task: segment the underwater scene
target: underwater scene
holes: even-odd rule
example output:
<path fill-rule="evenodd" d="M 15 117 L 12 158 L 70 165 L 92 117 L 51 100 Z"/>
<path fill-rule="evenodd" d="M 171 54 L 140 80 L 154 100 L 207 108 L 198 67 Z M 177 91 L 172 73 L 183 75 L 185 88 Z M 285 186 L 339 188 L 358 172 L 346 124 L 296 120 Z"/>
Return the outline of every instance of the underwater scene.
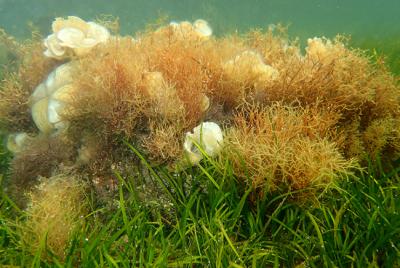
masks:
<path fill-rule="evenodd" d="M 94 1 L 0 0 L 0 267 L 400 267 L 400 1 L 343 0 L 255 0 L 251 1 L 137 0 Z"/>

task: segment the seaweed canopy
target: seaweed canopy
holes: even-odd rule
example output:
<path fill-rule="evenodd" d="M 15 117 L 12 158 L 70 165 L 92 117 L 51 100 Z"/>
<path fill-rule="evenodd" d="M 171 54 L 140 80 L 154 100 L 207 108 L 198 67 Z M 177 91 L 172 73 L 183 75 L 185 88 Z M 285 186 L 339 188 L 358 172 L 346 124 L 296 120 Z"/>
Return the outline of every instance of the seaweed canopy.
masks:
<path fill-rule="evenodd" d="M 35 32 L 32 33 L 32 38 L 21 43 L 17 42 L 2 30 L 0 32 L 0 43 L 5 44 L 15 58 L 15 62 L 11 62 L 7 68 L 4 75 L 0 90 L 0 128 L 9 132 L 18 132 L 20 131 L 33 132 L 34 129 L 30 114 L 30 109 L 28 103 L 29 96 L 46 75 L 57 65 L 56 61 L 47 58 L 43 56 L 42 41 L 41 36 Z M 19 66 L 16 68 L 12 65 Z"/>
<path fill-rule="evenodd" d="M 73 176 L 63 175 L 58 175 L 48 178 L 42 178 L 40 184 L 29 194 L 30 204 L 27 210 L 27 218 L 24 229 L 27 233 L 24 236 L 26 244 L 35 252 L 44 245 L 61 258 L 65 257 L 64 252 L 73 233 L 82 221 L 82 216 L 86 216 L 87 203 L 85 200 L 85 186 L 81 178 L 77 178 Z"/>
<path fill-rule="evenodd" d="M 227 53 L 219 53 L 219 43 L 214 40 L 205 40 L 201 38 L 183 39 L 172 34 L 168 29 L 158 31 L 142 33 L 136 41 L 129 37 L 118 37 L 97 48 L 93 53 L 80 60 L 75 75 L 75 87 L 80 89 L 74 97 L 70 110 L 65 114 L 65 118 L 70 122 L 69 134 L 76 139 L 80 139 L 82 132 L 94 130 L 98 136 L 105 140 L 104 144 L 108 144 L 112 147 L 116 140 L 124 138 L 146 149 L 152 159 L 158 161 L 173 161 L 181 156 L 184 133 L 198 124 L 203 120 L 212 101 L 213 91 L 217 89 L 222 74 L 221 57 Z"/>
<path fill-rule="evenodd" d="M 381 157 L 388 163 L 400 157 L 400 99 L 400 89 L 398 81 L 389 73 L 383 65 L 377 63 L 375 66 L 371 66 L 372 72 L 368 86 L 373 89 L 374 93 L 373 101 L 359 107 L 359 112 L 343 118 L 340 127 L 341 131 L 346 134 L 347 138 L 343 144 L 343 151 L 346 156 L 356 156 L 364 162 L 368 158 L 374 160 L 378 157 Z"/>
<path fill-rule="evenodd" d="M 276 190 L 287 185 L 296 190 L 312 185 L 327 185 L 341 173 L 346 173 L 353 164 L 353 156 L 359 160 L 382 153 L 388 158 L 396 157 L 400 151 L 400 92 L 398 83 L 382 65 L 372 63 L 362 52 L 347 48 L 343 39 L 339 37 L 334 40 L 319 38 L 310 39 L 304 56 L 296 42 L 289 42 L 285 35 L 270 29 L 266 33 L 254 32 L 245 37 L 231 36 L 224 38 L 211 38 L 211 30 L 196 32 L 195 24 L 182 22 L 138 34 L 136 39 L 129 36 L 109 36 L 84 53 L 66 54 L 71 69 L 66 90 L 56 91 L 62 107 L 57 113 L 63 127 L 47 136 L 40 135 L 16 155 L 12 165 L 16 185 L 30 185 L 38 175 L 50 176 L 64 165 L 105 182 L 113 176 L 112 166 L 125 170 L 136 157 L 129 153 L 122 139 L 132 143 L 155 163 L 178 164 L 184 153 L 183 145 L 185 134 L 203 121 L 210 121 L 228 127 L 225 156 L 231 160 L 239 177 L 244 179 L 246 173 L 239 156 L 243 157 L 248 168 L 252 184 L 257 188 Z M 19 70 L 7 76 L 0 94 L 0 122 L 8 131 L 33 132 L 33 126 L 27 99 L 34 89 L 60 61 L 49 60 L 43 54 L 43 47 L 38 41 L 17 46 L 22 59 Z M 49 120 L 50 103 L 48 95 L 44 100 L 43 112 Z M 245 107 L 236 115 L 237 107 Z"/>
<path fill-rule="evenodd" d="M 367 103 L 373 101 L 375 90 L 369 86 L 374 79 L 374 71 L 368 59 L 359 51 L 346 48 L 343 38 L 339 36 L 334 40 L 315 38 L 309 39 L 305 56 L 301 55 L 300 50 L 297 43 L 291 43 L 281 36 L 270 30 L 266 33 L 254 32 L 249 35 L 249 46 L 258 51 L 264 58 L 268 62 L 278 70 L 280 74 L 279 78 L 274 83 L 259 88 L 263 93 L 264 99 L 259 100 L 265 102 L 282 101 L 289 105 L 296 101 L 303 105 L 314 105 L 319 104 L 325 107 L 330 107 L 338 112 L 347 112 L 354 113 Z"/>
<path fill-rule="evenodd" d="M 319 189 L 326 187 L 341 175 L 350 173 L 355 164 L 354 160 L 346 160 L 339 152 L 337 146 L 329 140 L 337 135 L 331 129 L 337 119 L 334 114 L 323 113 L 311 108 L 300 109 L 275 104 L 267 108 L 251 107 L 246 107 L 240 112 L 235 115 L 233 128 L 228 131 L 225 144 L 224 157 L 230 160 L 233 166 L 234 173 L 240 178 L 262 192 L 267 192 L 289 188 L 296 190 L 312 187 Z"/>
<path fill-rule="evenodd" d="M 270 30 L 266 33 L 254 32 L 249 35 L 248 42 L 249 46 L 263 55 L 264 61 L 269 63 L 280 72 L 279 78 L 270 83 L 258 86 L 257 90 L 250 92 L 248 97 L 267 105 L 277 100 L 290 106 L 294 103 L 302 107 L 313 106 L 319 109 L 335 112 L 340 118 L 335 126 L 345 135 L 343 142 L 338 142 L 341 152 L 348 157 L 358 157 L 361 161 L 368 157 L 374 158 L 378 154 L 383 154 L 385 158 L 392 159 L 398 157 L 400 150 L 399 146 L 398 126 L 400 111 L 400 92 L 398 82 L 382 63 L 370 61 L 365 52 L 347 47 L 345 38 L 339 36 L 332 40 L 324 38 L 315 38 L 309 39 L 305 55 L 301 55 L 298 44 L 287 41 L 285 36 Z"/>

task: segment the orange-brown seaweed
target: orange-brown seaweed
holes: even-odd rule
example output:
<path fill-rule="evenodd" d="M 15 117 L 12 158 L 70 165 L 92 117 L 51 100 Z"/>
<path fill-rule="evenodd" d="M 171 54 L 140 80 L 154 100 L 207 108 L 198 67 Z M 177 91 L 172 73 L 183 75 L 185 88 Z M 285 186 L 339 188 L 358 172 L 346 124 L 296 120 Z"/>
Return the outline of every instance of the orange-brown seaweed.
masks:
<path fill-rule="evenodd" d="M 33 156 L 32 148 L 43 148 L 32 145 L 15 156 L 12 173 L 19 175 L 21 182 L 39 175 L 49 176 L 48 169 L 44 175 L 41 167 L 50 165 L 52 171 L 62 164 L 96 178 L 110 178 L 113 173 L 111 166 L 125 166 L 138 160 L 128 152 L 124 140 L 133 144 L 154 163 L 172 165 L 184 158 L 183 144 L 186 133 L 204 121 L 212 121 L 223 127 L 225 133 L 224 150 L 219 157 L 225 157 L 232 163 L 236 176 L 250 181 L 256 188 L 274 190 L 286 187 L 296 189 L 318 185 L 324 187 L 366 160 L 378 156 L 390 161 L 399 157 L 400 90 L 398 80 L 381 63 L 372 61 L 365 52 L 348 47 L 344 38 L 339 36 L 333 40 L 318 38 L 309 39 L 307 47 L 303 53 L 297 41 L 290 41 L 284 31 L 255 31 L 243 36 L 234 36 L 202 38 L 193 34 L 178 34 L 171 25 L 139 33 L 134 37 L 112 36 L 82 56 L 72 56 L 69 60 L 75 62 L 72 74 L 74 91 L 61 115 L 62 120 L 68 123 L 66 128 L 36 140 L 39 145 L 46 139 L 54 140 L 52 151 L 65 156 L 46 159 L 46 150 L 39 150 L 38 157 Z M 44 81 L 54 67 L 63 63 L 43 56 L 43 45 L 37 39 L 19 46 L 21 59 L 19 69 L 7 75 L 0 89 L 0 120 L 2 131 L 10 133 L 23 131 L 38 135 L 30 115 L 28 99 L 37 85 Z M 31 164 L 28 170 L 22 164 L 28 157 Z"/>

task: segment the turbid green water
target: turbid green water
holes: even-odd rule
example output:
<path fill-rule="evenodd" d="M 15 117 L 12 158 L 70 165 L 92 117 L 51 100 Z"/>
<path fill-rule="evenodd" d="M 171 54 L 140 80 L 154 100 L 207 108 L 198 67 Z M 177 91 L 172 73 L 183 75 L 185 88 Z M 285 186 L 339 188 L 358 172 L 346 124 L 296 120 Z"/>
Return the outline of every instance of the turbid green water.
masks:
<path fill-rule="evenodd" d="M 379 53 L 384 53 L 390 56 L 389 63 L 397 69 L 400 64 L 400 0 L 249 0 L 245 1 L 235 0 L 112 0 L 0 0 L 0 26 L 10 33 L 18 37 L 28 36 L 30 31 L 28 24 L 32 23 L 46 35 L 50 30 L 51 21 L 57 16 L 76 15 L 88 20 L 92 19 L 101 14 L 113 15 L 120 18 L 121 30 L 123 34 L 131 34 L 162 16 L 167 16 L 172 20 L 193 20 L 199 18 L 207 19 L 213 27 L 216 34 L 220 35 L 237 30 L 243 32 L 252 28 L 266 27 L 270 24 L 282 23 L 286 25 L 290 25 L 289 32 L 291 36 L 298 36 L 304 41 L 307 37 L 320 36 L 331 37 L 339 33 L 352 36 L 353 44 L 367 48 L 376 48 Z"/>
<path fill-rule="evenodd" d="M 242 31 L 256 27 L 264 27 L 269 24 L 281 22 L 287 24 L 291 24 L 291 30 L 294 34 L 307 36 L 322 35 L 330 36 L 339 33 L 353 34 L 358 36 L 367 34 L 376 37 L 400 33 L 400 1 L 396 0 L 250 0 L 246 1 L 230 0 L 112 0 L 0 0 L 0 25 L 15 34 L 20 36 L 27 33 L 27 22 L 32 22 L 40 27 L 44 31 L 49 30 L 49 26 L 53 18 L 57 16 L 74 15 L 80 16 L 86 19 L 91 19 L 100 14 L 109 14 L 120 17 L 123 32 L 128 33 L 140 29 L 147 23 L 153 21 L 161 15 L 167 15 L 172 19 L 180 20 L 202 18 L 208 20 L 219 33 L 238 29 Z"/>

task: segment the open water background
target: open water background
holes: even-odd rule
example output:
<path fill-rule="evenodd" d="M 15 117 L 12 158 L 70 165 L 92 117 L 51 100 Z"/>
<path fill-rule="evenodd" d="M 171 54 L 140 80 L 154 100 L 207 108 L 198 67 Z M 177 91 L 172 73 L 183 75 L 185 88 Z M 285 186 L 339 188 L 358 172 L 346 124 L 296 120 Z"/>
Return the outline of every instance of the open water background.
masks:
<path fill-rule="evenodd" d="M 7 32 L 19 38 L 29 37 L 30 31 L 29 24 L 34 24 L 45 36 L 49 33 L 52 20 L 59 16 L 75 15 L 87 20 L 94 20 L 98 15 L 105 14 L 120 17 L 121 34 L 132 34 L 161 17 L 168 16 L 168 20 L 194 20 L 200 18 L 209 21 L 216 35 L 228 34 L 235 31 L 244 32 L 253 28 L 264 28 L 271 24 L 281 23 L 289 26 L 289 33 L 291 37 L 299 37 L 303 44 L 308 37 L 321 36 L 332 37 L 338 34 L 352 35 L 352 44 L 365 48 L 374 49 L 389 56 L 388 62 L 396 68 L 400 66 L 400 0 L 241 0 L 105 0 L 0 0 L 0 27 L 4 28 Z"/>

